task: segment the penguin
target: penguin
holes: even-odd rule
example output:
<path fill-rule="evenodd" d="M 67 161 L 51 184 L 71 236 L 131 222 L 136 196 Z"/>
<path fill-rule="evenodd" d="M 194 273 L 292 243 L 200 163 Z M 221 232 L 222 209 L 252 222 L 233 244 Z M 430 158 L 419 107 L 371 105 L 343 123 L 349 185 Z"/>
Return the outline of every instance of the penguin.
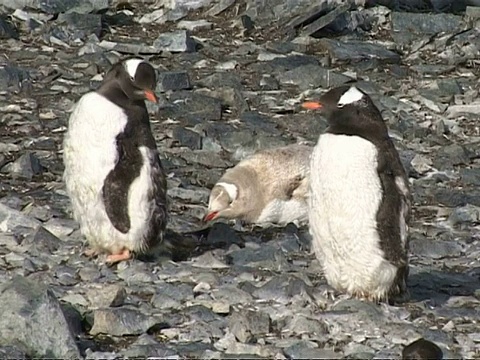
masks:
<path fill-rule="evenodd" d="M 227 170 L 212 189 L 209 198 L 208 211 L 204 218 L 206 222 L 219 218 L 240 220 L 246 223 L 266 227 L 272 225 L 282 226 L 292 222 L 302 223 L 307 221 L 308 214 L 307 210 L 308 178 L 310 159 L 313 147 L 305 145 L 293 144 L 286 146 L 261 150 L 244 159 L 234 167 Z"/>
<path fill-rule="evenodd" d="M 154 91 L 156 84 L 156 76 L 154 68 L 142 59 L 133 58 L 116 63 L 107 73 L 101 85 L 97 90 L 83 95 L 75 106 L 69 120 L 63 144 L 64 178 L 67 193 L 71 201 L 74 218 L 79 222 L 81 231 L 92 248 L 85 253 L 92 256 L 107 252 L 106 263 L 114 263 L 130 259 L 135 254 L 145 253 L 163 242 L 167 219 L 167 191 L 166 178 L 151 129 L 145 100 L 157 103 L 158 99 Z"/>
<path fill-rule="evenodd" d="M 328 284 L 339 291 L 355 297 L 373 301 L 403 302 L 409 297 L 407 288 L 408 264 L 408 243 L 407 236 L 411 205 L 411 196 L 407 176 L 380 112 L 367 94 L 354 85 L 345 85 L 333 89 L 322 95 L 318 101 L 303 102 L 303 108 L 319 111 L 326 119 L 329 126 L 320 136 L 312 154 L 310 169 L 310 194 L 308 206 L 309 228 L 312 238 L 312 247 L 321 264 Z"/>
<path fill-rule="evenodd" d="M 443 353 L 439 346 L 434 343 L 423 338 L 417 340 L 404 347 L 402 354 L 402 360 L 443 360 Z"/>

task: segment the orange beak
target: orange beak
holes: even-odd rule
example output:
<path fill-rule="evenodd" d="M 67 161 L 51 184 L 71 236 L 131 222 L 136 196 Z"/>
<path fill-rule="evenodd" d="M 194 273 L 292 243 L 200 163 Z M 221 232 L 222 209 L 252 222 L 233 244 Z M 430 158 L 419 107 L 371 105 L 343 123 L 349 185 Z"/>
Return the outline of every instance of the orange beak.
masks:
<path fill-rule="evenodd" d="M 158 98 L 155 93 L 151 90 L 144 90 L 144 94 L 146 99 L 149 101 L 156 103 L 158 103 Z"/>
<path fill-rule="evenodd" d="M 307 101 L 302 104 L 302 107 L 306 109 L 313 110 L 321 109 L 324 106 L 321 103 L 313 101 Z"/>
<path fill-rule="evenodd" d="M 208 213 L 203 219 L 204 222 L 207 222 L 215 219 L 218 215 L 218 211 L 213 211 L 215 212 Z"/>

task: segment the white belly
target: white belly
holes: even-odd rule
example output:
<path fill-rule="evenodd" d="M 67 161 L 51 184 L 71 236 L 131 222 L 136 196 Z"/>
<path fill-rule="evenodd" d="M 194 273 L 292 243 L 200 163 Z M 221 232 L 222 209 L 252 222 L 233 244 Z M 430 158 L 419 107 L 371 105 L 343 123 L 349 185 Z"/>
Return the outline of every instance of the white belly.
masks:
<path fill-rule="evenodd" d="M 384 259 L 379 243 L 379 238 L 376 228 L 376 216 L 382 197 L 381 183 L 377 174 L 377 149 L 371 142 L 356 136 L 322 134 L 313 153 L 311 163 L 311 188 L 309 202 L 309 222 L 313 248 L 323 267 L 327 281 L 333 287 L 351 294 L 380 298 L 386 295 L 395 277 L 397 268 Z"/>
<path fill-rule="evenodd" d="M 126 116 L 121 108 L 107 100 L 99 94 L 93 92 L 85 95 L 81 98 L 70 118 L 69 125 L 64 141 L 64 162 L 65 166 L 64 179 L 67 191 L 71 200 L 74 217 L 80 224 L 81 230 L 93 248 L 116 253 L 125 247 L 133 251 L 142 251 L 144 244 L 144 236 L 152 205 L 147 202 L 147 192 L 150 187 L 150 174 L 149 149 L 141 148 L 144 163 L 140 175 L 132 184 L 129 191 L 128 200 L 129 214 L 134 214 L 131 218 L 131 226 L 129 231 L 125 234 L 117 230 L 110 221 L 104 207 L 102 189 L 105 178 L 114 167 L 118 160 L 115 137 L 124 129 L 127 122 Z"/>
<path fill-rule="evenodd" d="M 297 222 L 302 223 L 308 221 L 308 208 L 306 200 L 300 200 L 294 199 L 286 201 L 277 199 L 270 202 L 264 209 L 258 218 L 255 222 L 256 224 L 261 225 L 270 223 L 282 225 L 285 225 L 291 222 Z"/>

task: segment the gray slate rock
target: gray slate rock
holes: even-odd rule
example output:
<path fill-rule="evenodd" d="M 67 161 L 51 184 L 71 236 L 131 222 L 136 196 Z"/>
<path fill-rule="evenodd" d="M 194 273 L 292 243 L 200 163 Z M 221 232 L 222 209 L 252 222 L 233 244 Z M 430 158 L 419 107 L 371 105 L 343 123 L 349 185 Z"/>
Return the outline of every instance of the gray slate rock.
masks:
<path fill-rule="evenodd" d="M 22 277 L 16 277 L 3 285 L 0 291 L 0 307 L 2 315 L 0 319 L 0 343 L 21 343 L 28 351 L 28 355 L 32 357 L 40 357 L 72 359 L 81 357 L 73 334 L 60 304 L 51 291 L 42 285 Z"/>
<path fill-rule="evenodd" d="M 275 268 L 279 271 L 288 269 L 289 265 L 283 252 L 279 249 L 271 245 L 263 245 L 258 248 L 247 248 L 232 251 L 227 256 L 232 265 L 255 267 Z"/>
<path fill-rule="evenodd" d="M 165 92 L 171 90 L 186 90 L 191 88 L 191 85 L 188 73 L 185 71 L 174 71 L 170 72 L 163 72 L 159 73 L 156 88 L 156 92 Z"/>
<path fill-rule="evenodd" d="M 63 14 L 59 14 L 58 18 L 53 25 L 50 31 L 50 35 L 55 37 L 65 42 L 70 43 L 78 39 L 84 40 L 92 34 L 93 34 L 100 38 L 102 27 L 102 19 L 100 14 L 84 14 L 73 12 L 71 13 Z"/>
<path fill-rule="evenodd" d="M 202 139 L 201 135 L 194 131 L 188 129 L 182 126 L 178 126 L 173 129 L 172 138 L 181 146 L 187 147 L 193 150 L 198 150 L 202 149 Z"/>
<path fill-rule="evenodd" d="M 9 38 L 18 39 L 19 34 L 15 26 L 6 16 L 2 15 L 0 15 L 0 39 L 11 39 Z"/>
<path fill-rule="evenodd" d="M 153 43 L 153 47 L 154 47 L 162 51 L 177 52 L 195 52 L 196 48 L 196 44 L 194 40 L 190 36 L 188 31 L 184 30 L 173 31 L 175 32 L 164 33 L 160 34 L 157 38 Z"/>
<path fill-rule="evenodd" d="M 21 212 L 4 205 L 0 203 L 0 231 L 5 232 L 10 232 L 14 233 L 20 230 L 25 229 L 31 230 L 26 233 L 32 233 L 31 229 L 32 230 L 36 230 L 41 225 L 39 221 L 27 216 Z"/>
<path fill-rule="evenodd" d="M 332 58 L 341 61 L 358 62 L 368 60 L 376 60 L 383 63 L 400 63 L 400 56 L 396 53 L 387 49 L 380 45 L 357 41 L 344 42 L 331 39 L 324 38 L 319 41 L 319 44 L 327 50 Z"/>
<path fill-rule="evenodd" d="M 409 245 L 411 253 L 415 254 L 418 256 L 422 256 L 435 259 L 441 259 L 447 257 L 453 257 L 461 255 L 463 251 L 463 247 L 459 243 L 451 241 L 446 241 L 434 239 L 429 239 L 423 236 L 416 234 L 417 235 L 410 240 L 410 245 Z"/>
<path fill-rule="evenodd" d="M 461 180 L 463 184 L 470 185 L 480 186 L 480 169 L 476 168 L 470 168 L 472 169 L 465 168 L 461 168 L 460 171 Z"/>
<path fill-rule="evenodd" d="M 16 346 L 6 345 L 4 346 L 0 346 L 0 358 L 5 359 L 25 359 L 25 360 L 29 358 L 26 351 L 21 349 Z"/>
<path fill-rule="evenodd" d="M 34 176 L 42 174 L 43 170 L 43 166 L 41 165 L 39 160 L 35 154 L 31 152 L 27 152 L 19 157 L 19 158 L 12 163 L 6 165 L 2 170 L 10 173 L 12 177 L 22 179 L 31 180 Z"/>
<path fill-rule="evenodd" d="M 306 284 L 302 279 L 292 275 L 280 275 L 274 277 L 269 281 L 260 287 L 254 290 L 252 295 L 260 299 L 267 300 L 273 300 L 280 303 L 288 303 L 293 296 L 304 293 L 311 294 L 311 287 Z"/>
<path fill-rule="evenodd" d="M 117 308 L 99 309 L 94 311 L 94 323 L 90 333 L 91 335 L 104 334 L 115 336 L 134 335 L 138 335 L 142 334 L 155 325 L 161 322 L 160 319 L 147 315 L 138 310 L 124 307 Z"/>
<path fill-rule="evenodd" d="M 87 291 L 86 295 L 92 307 L 95 308 L 118 307 L 123 305 L 126 297 L 126 292 L 124 287 L 120 285 L 114 284 L 103 286 L 97 288 L 92 288 Z"/>
<path fill-rule="evenodd" d="M 179 283 L 167 283 L 163 282 L 155 285 L 156 292 L 151 301 L 152 305 L 158 308 L 163 308 L 176 307 L 194 298 L 193 287 L 187 284 Z"/>
<path fill-rule="evenodd" d="M 233 313 L 229 318 L 229 329 L 234 334 L 238 341 L 245 343 L 250 343 L 254 341 L 257 336 L 264 336 L 270 332 L 270 318 L 268 314 L 258 310 L 248 309 L 241 308 L 233 312 Z"/>
<path fill-rule="evenodd" d="M 264 1 L 248 0 L 246 14 L 262 27 L 269 25 L 276 21 L 283 19 L 283 21 L 290 19 L 298 15 L 303 15 L 311 6 L 313 2 L 306 0 L 266 0 Z"/>
<path fill-rule="evenodd" d="M 282 73 L 277 76 L 278 81 L 282 84 L 290 84 L 298 86 L 301 91 L 307 90 L 307 89 L 320 87 L 324 88 L 337 87 L 353 79 L 349 77 L 331 70 L 317 65 L 309 65 L 301 66 L 286 72 Z"/>
<path fill-rule="evenodd" d="M 438 189 L 435 193 L 435 201 L 436 201 L 446 206 L 453 208 L 470 204 L 480 206 L 480 195 L 478 192 L 453 189 Z"/>
<path fill-rule="evenodd" d="M 24 69 L 20 68 L 8 63 L 4 64 L 0 63 L 0 88 L 10 90 L 19 91 L 28 86 L 30 79 L 30 75 L 28 71 Z"/>
<path fill-rule="evenodd" d="M 433 162 L 434 167 L 440 170 L 452 169 L 455 165 L 467 165 L 471 162 L 465 148 L 460 145 L 456 144 L 452 144 L 439 149 Z"/>
<path fill-rule="evenodd" d="M 31 254 L 35 254 L 46 253 L 51 254 L 58 250 L 63 244 L 61 240 L 43 227 L 39 227 L 38 229 L 30 234 L 22 241 L 21 246 L 27 248 Z"/>
<path fill-rule="evenodd" d="M 54 14 L 70 12 L 86 13 L 99 11 L 109 9 L 109 0 L 51 0 L 47 1 L 41 0 L 3 0 L 2 5 L 7 8 L 12 9 L 22 9 L 29 8 L 49 14 Z"/>
<path fill-rule="evenodd" d="M 419 35 L 433 35 L 442 32 L 452 33 L 460 31 L 463 23 L 462 21 L 462 17 L 450 14 L 419 14 L 404 12 L 394 12 L 391 14 L 392 24 L 392 36 L 397 43 L 402 44 L 417 40 Z"/>
<path fill-rule="evenodd" d="M 332 350 L 327 349 L 313 348 L 307 347 L 293 346 L 284 350 L 285 355 L 290 359 L 338 359 L 342 358 L 342 355 Z M 359 359 L 358 357 L 354 359 Z"/>
<path fill-rule="evenodd" d="M 179 91 L 173 93 L 170 97 L 170 101 L 173 105 L 160 110 L 161 115 L 164 117 L 169 117 L 176 119 L 184 118 L 191 121 L 194 124 L 207 120 L 220 120 L 222 116 L 222 105 L 220 100 L 207 96 L 185 91 Z"/>

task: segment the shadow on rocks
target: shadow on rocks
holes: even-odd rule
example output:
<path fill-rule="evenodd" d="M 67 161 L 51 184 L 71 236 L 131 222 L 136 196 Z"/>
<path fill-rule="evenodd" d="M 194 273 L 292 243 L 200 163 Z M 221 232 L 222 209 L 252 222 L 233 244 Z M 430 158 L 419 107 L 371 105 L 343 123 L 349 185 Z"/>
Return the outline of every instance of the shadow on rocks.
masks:
<path fill-rule="evenodd" d="M 194 231 L 180 233 L 167 229 L 163 246 L 147 255 L 139 255 L 137 259 L 147 262 L 154 262 L 158 261 L 159 257 L 167 257 L 176 262 L 185 261 L 190 258 L 199 256 L 211 250 L 221 248 L 228 248 L 231 244 L 236 244 L 242 247 L 244 246 L 244 242 L 236 232 L 228 224 L 222 223 L 214 223 L 211 227 L 207 227 Z"/>
<path fill-rule="evenodd" d="M 480 288 L 480 281 L 476 278 L 464 273 L 443 271 L 430 270 L 411 274 L 408 279 L 408 284 L 411 302 L 424 301 L 429 300 L 436 306 L 444 304 L 451 296 L 473 296 L 476 290 Z"/>

